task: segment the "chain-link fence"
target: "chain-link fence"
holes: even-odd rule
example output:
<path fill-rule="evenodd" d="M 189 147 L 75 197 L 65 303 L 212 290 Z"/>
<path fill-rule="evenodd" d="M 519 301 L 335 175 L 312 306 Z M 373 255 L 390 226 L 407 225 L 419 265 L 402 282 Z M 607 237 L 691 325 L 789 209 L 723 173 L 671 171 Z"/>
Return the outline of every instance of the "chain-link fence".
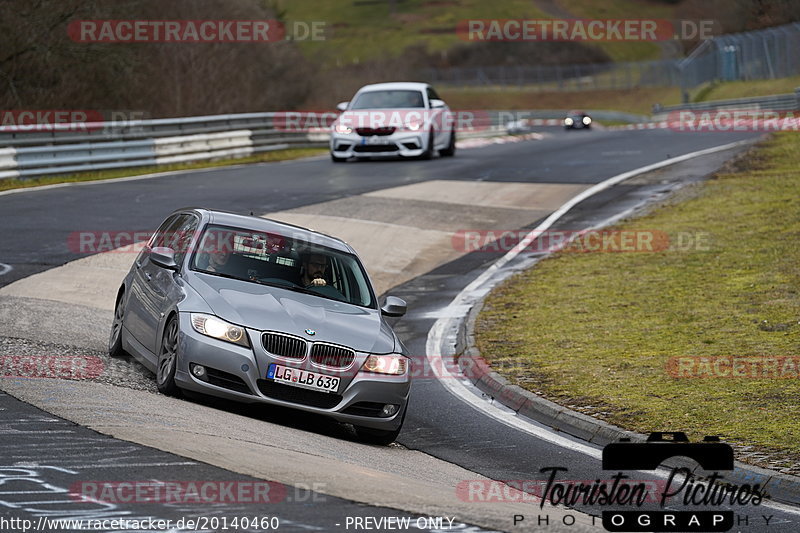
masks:
<path fill-rule="evenodd" d="M 720 36 L 703 42 L 686 58 L 679 62 L 681 85 L 686 90 L 711 81 L 729 81 L 783 78 L 800 73 L 800 22 L 768 29 Z"/>
<path fill-rule="evenodd" d="M 544 91 L 612 89 L 619 90 L 640 87 L 680 87 L 685 91 L 707 82 L 780 78 L 800 74 L 800 22 L 768 29 L 720 36 L 704 41 L 686 58 L 643 62 L 584 64 L 570 64 L 547 66 L 502 66 L 467 68 L 427 69 L 422 75 L 432 83 L 444 86 L 523 86 Z"/>

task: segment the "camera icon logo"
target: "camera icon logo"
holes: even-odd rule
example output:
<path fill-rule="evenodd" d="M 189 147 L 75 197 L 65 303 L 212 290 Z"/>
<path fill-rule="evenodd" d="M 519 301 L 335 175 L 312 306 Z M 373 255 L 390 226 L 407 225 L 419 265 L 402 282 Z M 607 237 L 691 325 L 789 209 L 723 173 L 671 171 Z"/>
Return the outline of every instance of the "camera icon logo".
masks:
<path fill-rule="evenodd" d="M 734 470 L 734 456 L 732 447 L 728 444 L 721 442 L 718 436 L 706 436 L 702 442 L 691 443 L 684 432 L 651 432 L 646 442 L 638 443 L 631 442 L 630 439 L 621 439 L 605 446 L 602 453 L 602 469 L 607 470 L 654 470 L 666 460 L 673 457 L 682 456 L 695 460 L 704 470 L 713 471 Z"/>

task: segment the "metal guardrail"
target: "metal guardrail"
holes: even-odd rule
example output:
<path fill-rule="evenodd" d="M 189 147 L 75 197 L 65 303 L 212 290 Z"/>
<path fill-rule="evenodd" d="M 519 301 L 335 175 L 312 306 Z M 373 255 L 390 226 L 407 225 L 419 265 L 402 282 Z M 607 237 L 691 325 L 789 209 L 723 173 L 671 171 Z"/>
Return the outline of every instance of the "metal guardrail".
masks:
<path fill-rule="evenodd" d="M 205 160 L 246 157 L 257 153 L 294 147 L 326 147 L 329 139 L 328 126 L 339 113 L 287 113 L 254 113 L 102 123 L 59 124 L 30 126 L 0 127 L 0 179 L 82 172 L 87 171 L 160 165 Z M 457 132 L 459 138 L 489 137 L 508 134 L 507 123 L 525 118 L 540 119 L 561 119 L 567 110 L 533 110 L 501 111 L 476 111 L 471 130 Z M 647 117 L 623 113 L 596 111 L 593 115 L 599 119 L 643 122 Z"/>
<path fill-rule="evenodd" d="M 254 113 L 145 120 L 120 123 L 90 123 L 0 127 L 0 179 L 83 172 L 98 170 L 160 165 L 195 161 L 245 157 L 257 153 L 294 147 L 326 147 L 329 141 L 329 126 L 338 112 L 314 113 Z M 470 130 L 456 130 L 459 139 L 504 135 L 533 126 L 558 126 L 569 110 L 555 110 L 507 110 L 473 111 L 475 116 Z M 749 102 L 776 110 L 782 104 L 787 109 L 797 109 L 799 90 L 797 94 L 696 104 L 697 108 L 712 108 L 723 104 L 741 107 Z M 595 120 L 636 123 L 640 124 L 649 121 L 650 117 L 617 111 L 586 110 Z M 687 107 L 661 108 L 662 113 Z"/>
<path fill-rule="evenodd" d="M 663 120 L 671 113 L 682 111 L 706 111 L 727 109 L 746 110 L 765 110 L 783 112 L 800 110 L 800 86 L 793 93 L 756 97 L 752 97 L 682 104 L 671 106 L 658 106 L 653 108 L 654 120 Z"/>
<path fill-rule="evenodd" d="M 309 130 L 287 131 L 275 127 L 276 113 L 250 113 L 241 114 L 146 120 L 117 123 L 90 123 L 0 127 L 0 178 L 24 177 L 142 166 L 153 166 L 174 163 L 226 158 L 245 157 L 256 153 L 293 147 L 318 147 L 327 144 L 327 137 Z"/>

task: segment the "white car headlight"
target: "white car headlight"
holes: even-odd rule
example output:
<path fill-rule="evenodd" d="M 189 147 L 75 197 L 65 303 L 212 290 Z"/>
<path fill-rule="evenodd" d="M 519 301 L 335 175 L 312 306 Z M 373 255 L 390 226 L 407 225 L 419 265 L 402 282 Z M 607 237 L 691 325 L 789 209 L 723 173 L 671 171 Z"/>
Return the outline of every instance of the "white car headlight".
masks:
<path fill-rule="evenodd" d="M 564 119 L 564 123 L 566 126 L 570 126 L 573 125 L 574 122 L 572 118 L 568 117 Z"/>
<path fill-rule="evenodd" d="M 334 126 L 334 131 L 337 133 L 344 134 L 348 134 L 352 133 L 353 129 L 348 126 L 337 122 Z"/>
<path fill-rule="evenodd" d="M 422 126 L 422 121 L 412 121 L 414 120 L 407 122 L 405 125 L 405 129 L 409 130 L 410 131 L 418 131 Z"/>
<path fill-rule="evenodd" d="M 250 348 L 250 345 L 244 328 L 229 323 L 217 317 L 210 315 L 195 313 L 191 313 L 191 322 L 194 330 L 204 335 Z"/>
<path fill-rule="evenodd" d="M 394 375 L 403 375 L 408 369 L 408 358 L 399 354 L 389 354 L 385 355 L 369 355 L 361 369 L 367 372 Z"/>
<path fill-rule="evenodd" d="M 584 125 L 588 125 L 591 124 L 592 121 L 590 117 L 586 116 L 587 117 L 583 117 L 582 121 Z"/>

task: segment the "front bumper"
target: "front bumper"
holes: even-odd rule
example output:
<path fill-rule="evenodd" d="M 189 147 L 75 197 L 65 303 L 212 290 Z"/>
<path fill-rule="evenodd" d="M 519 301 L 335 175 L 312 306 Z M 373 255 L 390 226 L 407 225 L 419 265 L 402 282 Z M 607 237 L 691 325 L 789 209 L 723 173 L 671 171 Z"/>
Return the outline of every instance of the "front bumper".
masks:
<path fill-rule="evenodd" d="M 340 371 L 312 366 L 306 361 L 298 363 L 275 357 L 265 351 L 261 343 L 261 331 L 247 329 L 252 348 L 247 348 L 198 334 L 190 325 L 188 314 L 182 314 L 180 324 L 178 358 L 175 380 L 181 388 L 235 401 L 283 406 L 332 417 L 338 421 L 375 429 L 393 430 L 399 427 L 409 397 L 410 385 L 410 370 L 401 376 L 388 376 L 357 371 L 363 358 L 357 360 L 352 368 Z M 296 367 L 327 375 L 343 377 L 340 389 L 336 394 L 309 390 L 265 379 L 269 363 Z M 378 406 L 386 404 L 398 405 L 396 413 L 389 417 L 382 417 L 377 414 Z M 197 364 L 207 367 L 207 378 L 203 381 L 190 373 L 190 365 Z"/>
<path fill-rule="evenodd" d="M 413 132 L 409 131 L 401 131 L 384 136 L 377 136 L 363 137 L 355 133 L 348 134 L 332 133 L 330 139 L 330 146 L 331 154 L 339 158 L 362 157 L 416 157 L 422 155 L 427 147 L 427 136 L 420 131 Z"/>

